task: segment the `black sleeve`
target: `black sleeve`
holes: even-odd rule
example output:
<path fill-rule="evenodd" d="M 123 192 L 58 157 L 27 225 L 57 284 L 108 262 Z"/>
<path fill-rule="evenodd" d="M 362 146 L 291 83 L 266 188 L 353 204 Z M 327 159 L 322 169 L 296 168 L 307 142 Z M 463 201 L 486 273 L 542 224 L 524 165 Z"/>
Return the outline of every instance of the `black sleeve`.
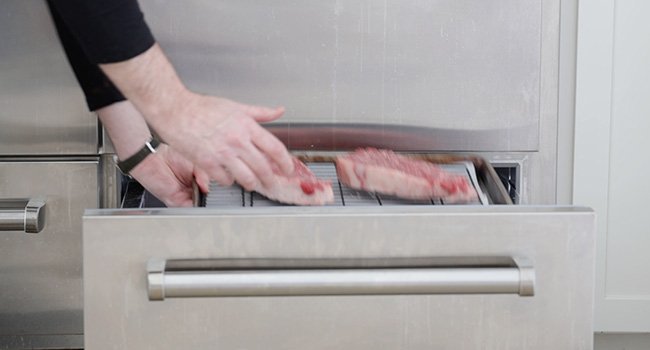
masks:
<path fill-rule="evenodd" d="M 112 63 L 128 60 L 142 53 L 151 47 L 155 41 L 140 9 L 137 0 L 48 0 L 51 10 L 57 13 L 88 58 L 93 64 Z"/>
<path fill-rule="evenodd" d="M 75 37 L 70 31 L 56 10 L 52 5 L 52 0 L 48 0 L 47 3 L 50 8 L 51 15 L 61 43 L 63 47 L 69 62 L 80 85 L 84 93 L 89 110 L 93 111 L 117 102 L 125 100 L 125 98 L 108 78 L 100 69 L 97 64 L 92 63 L 88 58 Z"/>

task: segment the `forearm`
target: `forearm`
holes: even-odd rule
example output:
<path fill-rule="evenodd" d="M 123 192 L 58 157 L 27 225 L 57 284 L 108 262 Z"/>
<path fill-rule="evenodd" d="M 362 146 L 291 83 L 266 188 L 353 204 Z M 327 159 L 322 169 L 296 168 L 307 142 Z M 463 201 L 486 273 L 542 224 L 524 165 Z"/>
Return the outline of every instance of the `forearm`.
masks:
<path fill-rule="evenodd" d="M 209 180 L 204 172 L 195 171 L 192 164 L 165 144 L 161 144 L 158 148 L 156 154 L 149 155 L 128 173 L 150 192 L 169 206 L 188 206 L 192 204 L 192 180 L 195 173 L 199 185 L 202 191 L 207 192 L 209 188 Z M 111 139 L 118 156 L 122 161 L 139 151 L 151 136 L 148 126 L 142 116 L 128 100 L 107 106 L 96 111 Z"/>
<path fill-rule="evenodd" d="M 99 65 L 102 70 L 143 115 L 147 122 L 166 143 L 206 172 L 213 179 L 225 186 L 231 184 L 234 178 L 247 190 L 254 190 L 261 182 L 272 184 L 276 179 L 271 162 L 275 162 L 285 174 L 293 174 L 293 161 L 285 146 L 258 123 L 272 121 L 280 117 L 284 112 L 283 108 L 272 109 L 245 105 L 225 99 L 193 93 L 185 87 L 158 45 L 155 45 L 148 50 L 126 61 Z"/>
<path fill-rule="evenodd" d="M 182 114 L 181 109 L 188 104 L 192 94 L 185 87 L 179 78 L 174 69 L 158 45 L 156 44 L 145 52 L 128 60 L 116 63 L 106 64 L 101 64 L 100 67 L 125 96 L 131 101 L 142 114 L 148 123 L 165 139 L 165 134 L 169 132 L 166 127 L 172 123 L 172 118 Z"/>
<path fill-rule="evenodd" d="M 99 118 L 109 135 L 119 159 L 126 159 L 134 154 L 150 139 L 151 135 L 150 131 L 145 121 L 140 114 L 130 102 L 126 101 L 122 101 L 97 110 L 96 112 Z"/>
<path fill-rule="evenodd" d="M 276 120 L 283 114 L 284 108 L 272 109 L 246 105 L 222 98 L 191 93 L 182 83 L 171 64 L 153 38 L 136 1 L 130 0 L 100 1 L 74 0 L 50 0 L 50 4 L 67 25 L 90 62 L 98 66 L 141 115 L 132 120 L 129 113 L 100 112 L 100 117 L 105 124 L 121 158 L 132 155 L 136 145 L 140 148 L 148 136 L 144 127 L 147 123 L 172 148 L 204 171 L 213 179 L 226 187 L 236 180 L 248 190 L 254 190 L 260 182 L 271 184 L 276 180 L 272 166 L 274 162 L 288 175 L 293 173 L 293 161 L 285 146 L 258 123 Z"/>

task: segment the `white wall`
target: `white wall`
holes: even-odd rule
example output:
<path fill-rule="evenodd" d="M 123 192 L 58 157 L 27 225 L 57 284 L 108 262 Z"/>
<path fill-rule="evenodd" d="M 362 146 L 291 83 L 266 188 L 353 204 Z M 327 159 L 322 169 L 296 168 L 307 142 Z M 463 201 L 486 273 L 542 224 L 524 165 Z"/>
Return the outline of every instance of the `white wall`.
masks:
<path fill-rule="evenodd" d="M 650 332 L 650 223 L 650 183 L 648 174 L 650 170 L 650 0 L 582 0 L 579 5 L 577 56 L 574 172 L 573 203 L 592 206 L 598 213 L 596 297 L 596 314 L 595 327 L 597 331 L 644 333 Z M 638 334 L 597 336 L 596 349 L 650 349 L 650 337 Z"/>

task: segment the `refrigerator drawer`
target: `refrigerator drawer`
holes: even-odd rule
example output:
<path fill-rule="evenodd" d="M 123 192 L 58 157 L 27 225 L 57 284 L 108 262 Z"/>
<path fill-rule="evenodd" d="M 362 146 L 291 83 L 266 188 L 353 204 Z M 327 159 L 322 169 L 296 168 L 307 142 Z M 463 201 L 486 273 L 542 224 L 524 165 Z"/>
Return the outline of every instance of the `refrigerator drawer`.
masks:
<path fill-rule="evenodd" d="M 379 208 L 250 208 L 244 212 L 230 209 L 144 210 L 88 211 L 84 218 L 85 339 L 86 349 L 397 349 L 591 349 L 593 334 L 594 215 L 590 210 L 577 208 L 503 206 L 499 207 L 459 206 L 455 207 L 391 206 Z"/>
<path fill-rule="evenodd" d="M 17 160 L 0 162 L 0 203 L 0 212 L 5 214 L 0 228 L 0 348 L 44 348 L 82 345 L 83 320 L 81 219 L 84 209 L 98 206 L 98 160 L 90 159 L 83 161 L 49 161 Z M 15 219 L 23 213 L 16 205 L 21 203 L 29 210 L 36 208 L 41 200 L 44 204 L 34 217 L 37 224 L 21 226 Z"/>

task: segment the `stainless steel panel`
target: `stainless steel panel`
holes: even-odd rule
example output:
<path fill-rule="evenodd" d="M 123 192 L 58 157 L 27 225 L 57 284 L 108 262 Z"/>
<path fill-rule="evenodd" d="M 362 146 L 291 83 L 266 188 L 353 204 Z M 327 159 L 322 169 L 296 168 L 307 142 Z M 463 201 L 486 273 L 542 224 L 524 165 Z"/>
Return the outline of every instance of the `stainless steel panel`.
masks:
<path fill-rule="evenodd" d="M 156 0 L 142 0 L 141 4 L 157 38 L 186 82 L 193 89 L 255 103 L 288 106 L 288 111 L 284 121 L 299 122 L 376 123 L 390 125 L 424 126 L 459 136 L 446 138 L 442 149 L 498 151 L 532 151 L 540 148 L 541 111 L 554 110 L 556 114 L 544 114 L 543 119 L 557 117 L 557 76 L 552 74 L 558 60 L 556 51 L 559 11 L 554 11 L 557 1 L 545 2 L 539 0 L 455 1 L 305 1 L 285 0 L 265 2 L 236 0 L 213 2 L 202 0 L 175 2 Z M 556 79 L 549 83 L 544 76 L 550 73 Z"/>
<path fill-rule="evenodd" d="M 100 208 L 118 208 L 120 203 L 120 199 L 122 187 L 122 173 L 116 165 L 116 158 L 115 154 L 107 153 L 100 156 L 99 170 L 100 194 Z"/>
<path fill-rule="evenodd" d="M 455 265 L 439 264 L 433 258 L 423 264 L 423 259 L 415 259 L 412 263 L 407 259 L 385 259 L 379 264 L 362 260 L 347 261 L 315 259 L 268 259 L 212 261 L 182 261 L 186 268 L 166 270 L 176 261 L 153 259 L 148 262 L 147 271 L 148 300 L 164 300 L 170 298 L 215 297 L 305 296 L 348 295 L 487 294 L 517 294 L 521 296 L 534 296 L 534 269 L 526 258 L 508 259 L 509 264 L 481 263 Z M 193 263 L 201 268 L 192 268 Z M 211 267 L 204 271 L 206 264 Z"/>
<path fill-rule="evenodd" d="M 0 336 L 0 348 L 11 348 L 11 344 L 37 344 L 39 339 L 47 338 L 50 343 L 55 339 L 47 336 L 60 336 L 65 340 L 69 336 L 82 334 L 83 328 L 81 217 L 85 208 L 96 208 L 98 204 L 98 162 L 96 158 L 89 158 L 85 161 L 60 161 L 42 162 L 17 160 L 0 162 L 0 198 L 43 197 L 47 203 L 46 226 L 39 234 L 29 235 L 19 231 L 0 233 Z"/>
<path fill-rule="evenodd" d="M 93 154 L 97 152 L 97 118 L 88 112 L 83 96 L 72 72 L 59 42 L 44 1 L 30 0 L 2 0 L 0 4 L 0 82 L 0 155 L 77 154 Z"/>
<path fill-rule="evenodd" d="M 265 126 L 269 130 L 291 149 L 296 150 L 315 150 L 336 151 L 353 150 L 359 147 L 371 147 L 386 148 L 398 151 L 436 151 L 479 150 L 490 149 L 494 144 L 494 140 L 505 139 L 512 139 L 524 131 L 518 128 L 487 130 L 467 130 L 432 128 L 425 126 L 367 123 L 325 123 L 279 122 Z M 461 147 L 458 142 L 463 142 Z"/>
<path fill-rule="evenodd" d="M 249 210 L 219 209 L 89 211 L 84 218 L 85 344 L 87 349 L 244 349 L 592 349 L 593 339 L 594 213 L 578 208 L 508 206 L 476 207 L 452 206 L 415 207 L 393 206 L 389 207 L 253 208 Z M 249 259 L 406 259 L 436 257 L 452 257 L 527 256 L 535 267 L 535 297 L 524 298 L 514 295 L 447 295 L 242 297 L 171 299 L 161 302 L 147 300 L 147 267 L 150 259 L 239 261 Z"/>

